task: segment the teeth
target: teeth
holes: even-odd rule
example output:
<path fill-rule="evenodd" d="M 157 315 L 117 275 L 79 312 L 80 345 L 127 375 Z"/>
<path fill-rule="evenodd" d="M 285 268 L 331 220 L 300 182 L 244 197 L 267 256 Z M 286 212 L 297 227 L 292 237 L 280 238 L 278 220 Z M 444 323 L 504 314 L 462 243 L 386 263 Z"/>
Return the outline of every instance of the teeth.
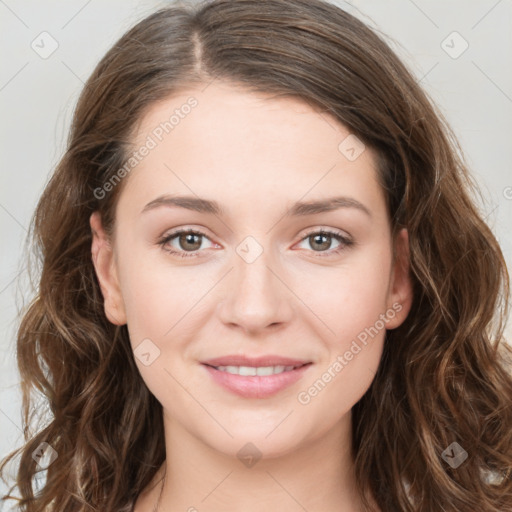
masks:
<path fill-rule="evenodd" d="M 265 376 L 277 374 L 281 373 L 285 371 L 290 371 L 294 369 L 294 366 L 278 366 L 258 367 L 236 366 L 219 366 L 215 369 L 222 371 L 233 374 L 244 376 Z"/>

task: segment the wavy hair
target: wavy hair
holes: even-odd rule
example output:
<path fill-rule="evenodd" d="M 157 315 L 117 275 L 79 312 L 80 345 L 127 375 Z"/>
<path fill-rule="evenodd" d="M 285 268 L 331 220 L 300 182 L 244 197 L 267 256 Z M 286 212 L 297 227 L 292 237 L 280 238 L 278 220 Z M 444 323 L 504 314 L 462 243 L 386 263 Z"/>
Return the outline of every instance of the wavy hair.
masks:
<path fill-rule="evenodd" d="M 404 226 L 409 231 L 410 269 L 414 295 L 411 311 L 402 326 L 386 333 L 384 350 L 377 374 L 367 392 L 353 408 L 353 452 L 359 492 L 369 512 L 373 497 L 382 511 L 512 512 L 512 402 L 511 349 L 502 335 L 508 312 L 509 276 L 500 247 L 476 205 L 474 194 L 479 193 L 454 135 L 439 110 L 379 33 L 333 4 L 316 0 L 215 0 L 187 6 L 172 5 L 148 16 L 123 35 L 100 61 L 82 91 L 74 113 L 67 148 L 45 188 L 31 220 L 29 236 L 40 265 L 36 293 L 22 313 L 17 334 L 17 361 L 22 381 L 24 444 L 3 460 L 0 471 L 16 456 L 20 456 L 14 485 L 3 499 L 15 499 L 23 512 L 130 512 L 139 493 L 149 484 L 165 459 L 162 407 L 143 382 L 135 363 L 126 326 L 114 326 L 105 317 L 102 293 L 92 264 L 90 214 L 99 210 L 107 233 L 112 233 L 116 202 L 127 178 L 100 200 L 94 192 L 110 180 L 129 158 L 137 123 L 154 103 L 188 87 L 221 79 L 249 91 L 296 97 L 335 118 L 377 153 L 379 178 L 386 195 L 394 235 Z M 34 493 L 34 480 L 41 471 L 32 455 L 44 441 L 59 455 L 45 471 L 45 485 Z M 32 427 L 36 391 L 41 393 L 51 413 L 51 421 Z M 441 453 L 455 441 L 469 454 L 457 469 L 446 462 Z M 9 494 L 17 486 L 21 497 Z"/>

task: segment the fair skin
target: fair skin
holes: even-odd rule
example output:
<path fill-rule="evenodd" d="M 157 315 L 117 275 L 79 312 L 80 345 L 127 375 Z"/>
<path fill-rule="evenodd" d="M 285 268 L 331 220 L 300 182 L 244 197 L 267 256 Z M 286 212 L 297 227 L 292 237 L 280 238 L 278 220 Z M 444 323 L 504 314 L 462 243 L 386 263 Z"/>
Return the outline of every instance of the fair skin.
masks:
<path fill-rule="evenodd" d="M 295 98 L 277 99 L 251 93 L 223 82 L 215 82 L 204 89 L 189 89 L 151 107 L 139 124 L 133 147 L 139 148 L 155 128 L 193 95 L 199 103 L 127 176 L 117 205 L 114 240 L 108 241 L 96 212 L 90 218 L 93 233 L 92 256 L 105 300 L 105 313 L 112 324 L 127 324 L 133 350 L 147 338 L 161 353 L 149 366 L 134 358 L 146 385 L 163 406 L 166 448 L 166 480 L 158 511 L 221 512 L 276 510 L 319 512 L 354 512 L 362 510 L 355 488 L 351 450 L 351 409 L 369 388 L 380 362 L 386 329 L 396 329 L 406 318 L 413 298 L 408 270 L 407 231 L 402 229 L 396 239 L 397 260 L 393 260 L 393 240 L 383 192 L 377 180 L 374 157 L 369 147 L 351 162 L 337 146 L 351 133 L 347 128 Z M 273 354 L 312 362 L 298 381 L 266 398 L 241 397 L 215 383 L 201 361 L 230 354 L 259 355 Z M 225 212 L 216 214 L 163 205 L 140 213 L 149 202 L 164 194 L 193 196 L 217 201 Z M 287 215 L 294 203 L 320 200 L 340 195 L 360 202 L 368 211 L 349 205 L 329 211 L 299 215 Z M 163 465 L 150 486 L 138 498 L 134 512 L 152 512 L 159 494 Z M 332 372 L 333 364 L 367 328 L 380 327 L 340 371 Z M 250 264 L 237 250 L 246 237 L 253 237 L 263 252 Z M 331 380 L 305 404 L 297 399 L 331 368 Z M 157 241 L 180 227 L 204 232 L 204 237 L 175 237 L 163 247 Z M 262 457 L 249 468 L 236 454 L 249 442 Z M 355 242 L 350 246 L 332 236 L 317 235 L 323 227 Z M 168 253 L 165 248 L 189 255 L 184 258 Z M 385 329 L 376 321 L 385 317 Z"/>

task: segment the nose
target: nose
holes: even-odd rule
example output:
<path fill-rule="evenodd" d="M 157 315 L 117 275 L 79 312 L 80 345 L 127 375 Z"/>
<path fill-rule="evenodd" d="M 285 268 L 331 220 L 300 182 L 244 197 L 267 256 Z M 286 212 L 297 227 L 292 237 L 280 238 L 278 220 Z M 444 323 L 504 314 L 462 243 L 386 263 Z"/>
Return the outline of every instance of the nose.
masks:
<path fill-rule="evenodd" d="M 225 280 L 223 290 L 224 297 L 218 305 L 218 315 L 223 323 L 233 328 L 237 327 L 247 334 L 256 335 L 270 329 L 274 329 L 290 322 L 294 313 L 294 295 L 288 287 L 282 271 L 267 255 L 265 251 L 254 261 L 248 262 L 237 254 L 234 254 L 234 267 Z"/>

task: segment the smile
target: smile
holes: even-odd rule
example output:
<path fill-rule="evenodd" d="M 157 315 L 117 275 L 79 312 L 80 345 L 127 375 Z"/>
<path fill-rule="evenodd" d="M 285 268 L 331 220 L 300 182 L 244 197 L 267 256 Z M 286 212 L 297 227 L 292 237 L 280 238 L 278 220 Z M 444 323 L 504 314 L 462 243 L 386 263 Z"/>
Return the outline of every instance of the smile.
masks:
<path fill-rule="evenodd" d="M 259 367 L 243 366 L 223 366 L 213 367 L 220 371 L 225 372 L 236 375 L 249 376 L 265 376 L 278 374 L 290 371 L 301 366 L 284 366 L 281 365 L 277 366 L 263 366 Z"/>
<path fill-rule="evenodd" d="M 260 399 L 270 397 L 291 386 L 303 377 L 304 373 L 308 370 L 312 363 L 308 363 L 295 366 L 290 365 L 288 366 L 281 365 L 269 366 L 213 366 L 203 363 L 202 367 L 206 369 L 213 381 L 215 383 L 224 389 L 238 396 L 246 398 L 258 398 Z"/>

